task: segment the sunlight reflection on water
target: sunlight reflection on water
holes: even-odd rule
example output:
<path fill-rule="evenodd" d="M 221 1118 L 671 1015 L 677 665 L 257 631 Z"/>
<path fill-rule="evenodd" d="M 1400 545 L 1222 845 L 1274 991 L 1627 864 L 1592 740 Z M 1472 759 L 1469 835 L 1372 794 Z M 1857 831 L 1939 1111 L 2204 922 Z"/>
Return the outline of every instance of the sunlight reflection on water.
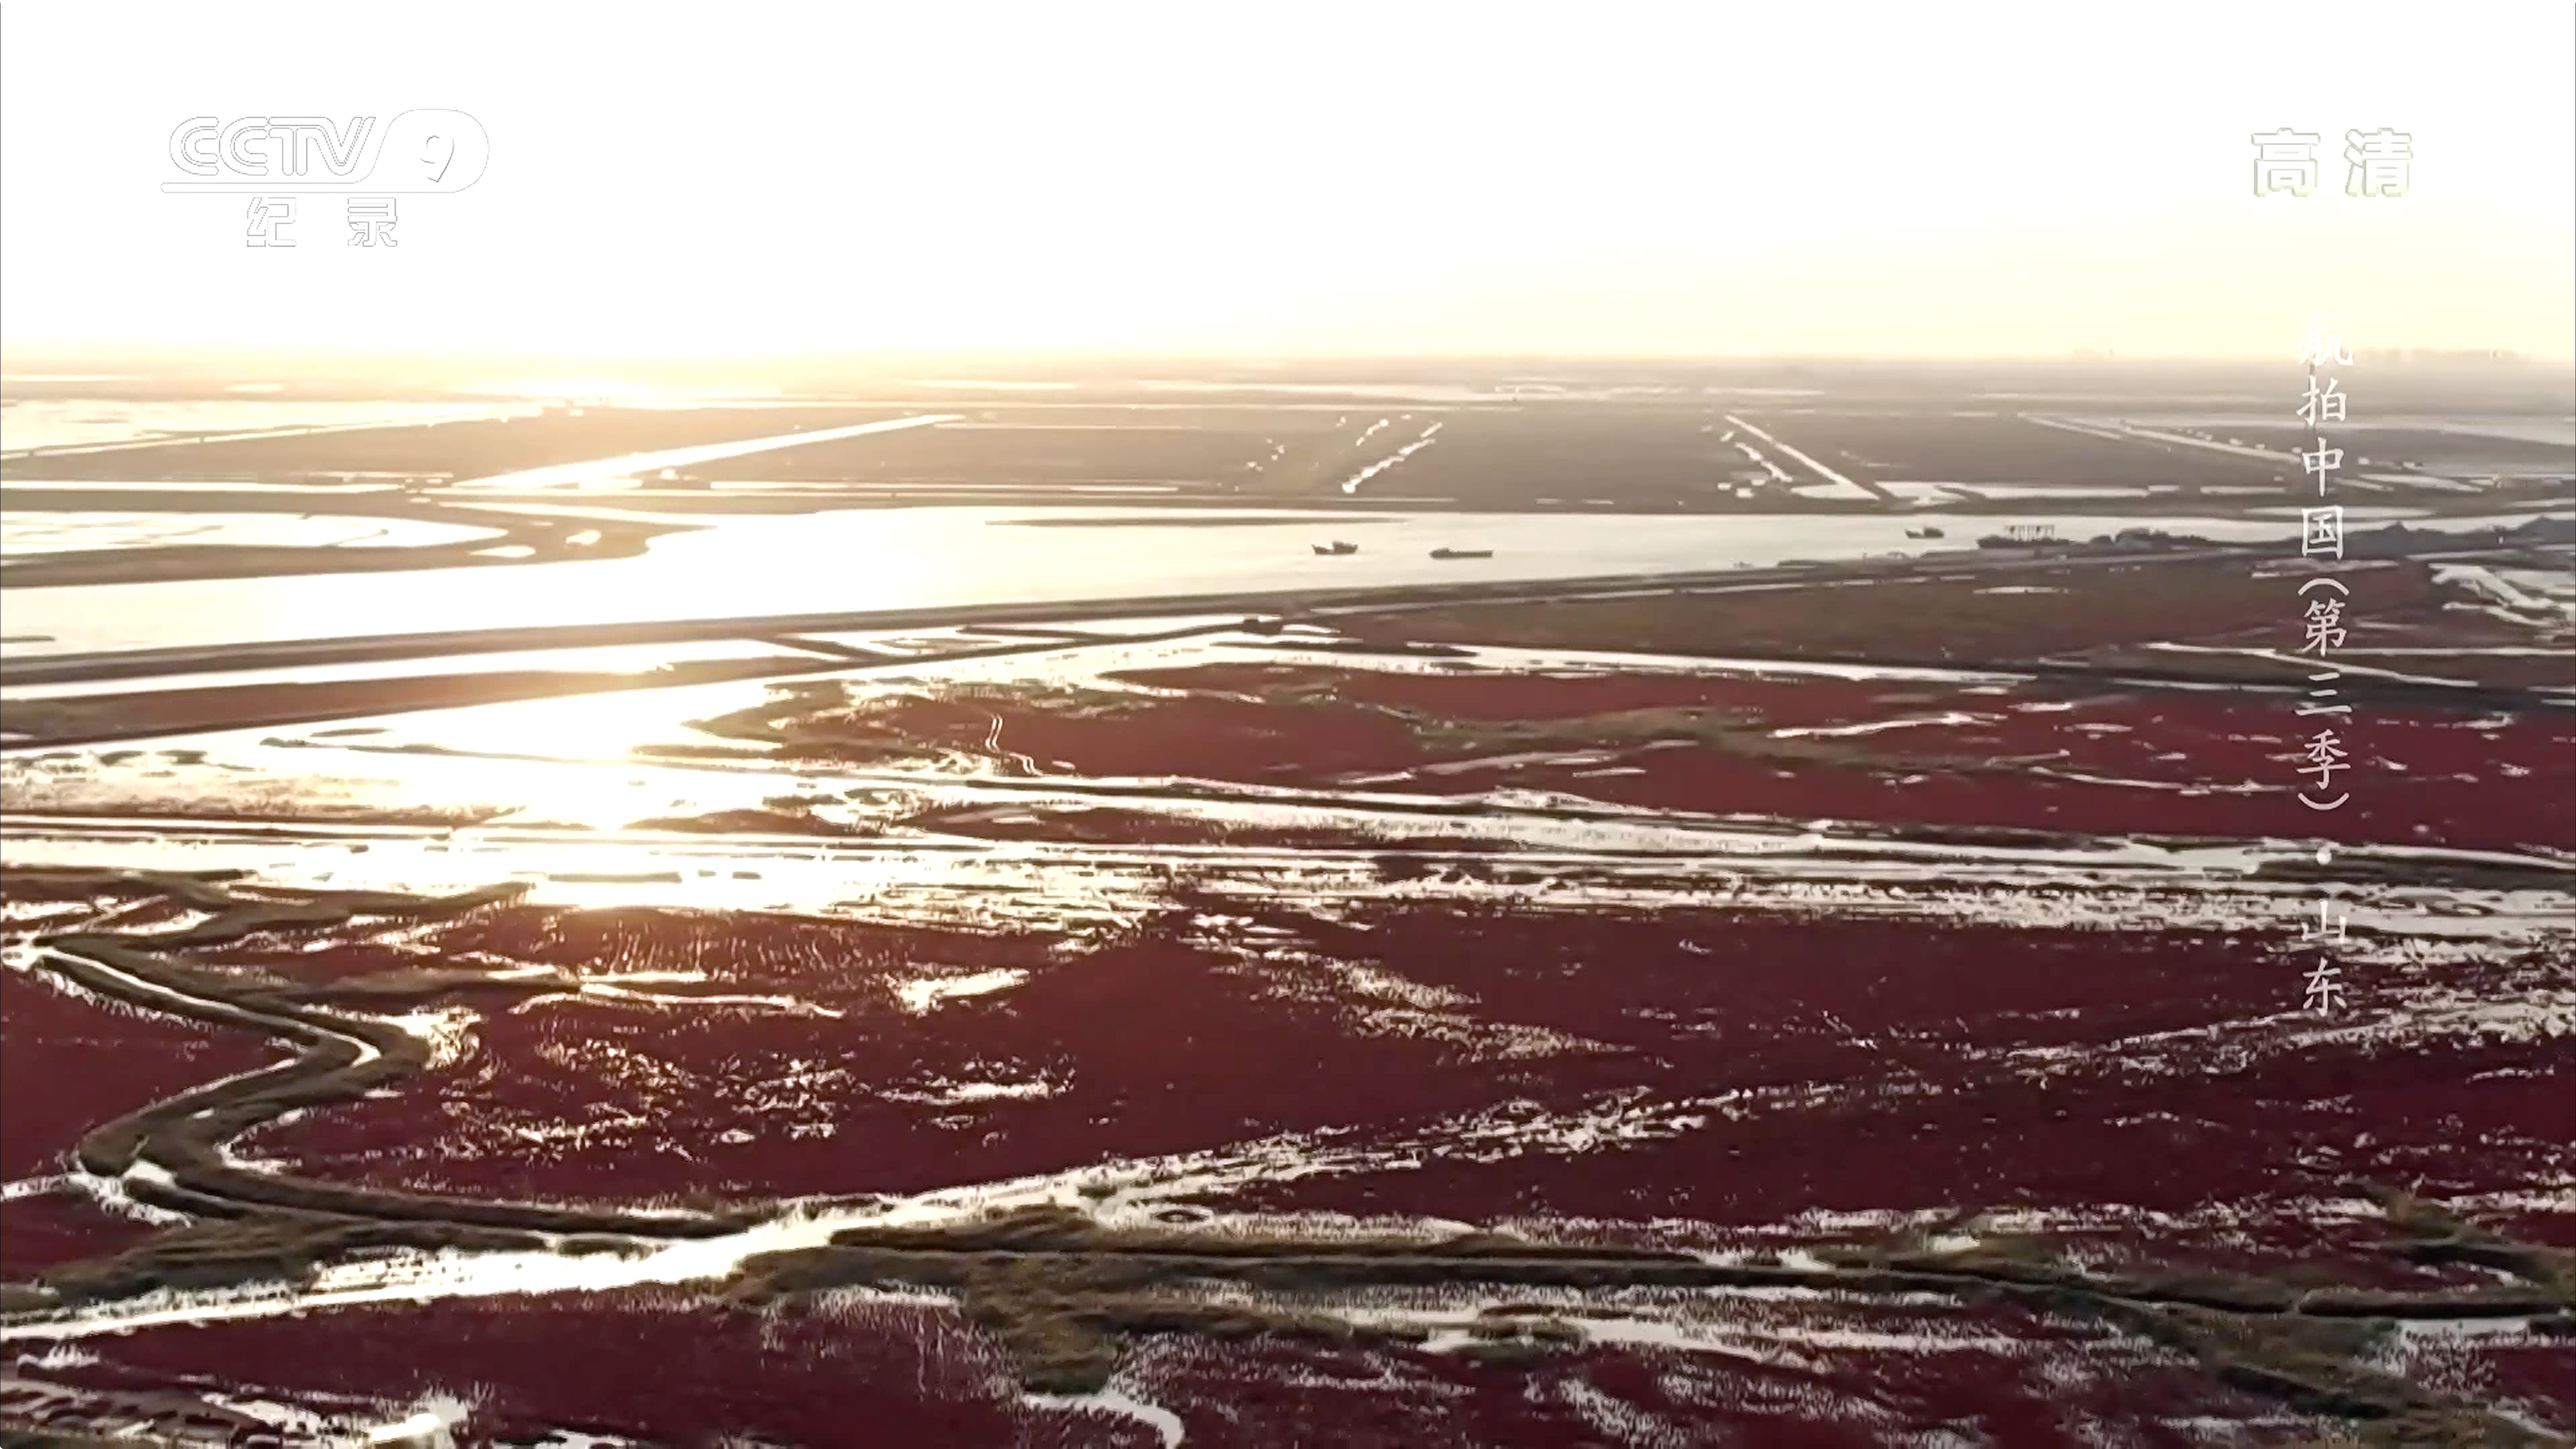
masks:
<path fill-rule="evenodd" d="M 1013 526 L 1028 510 L 923 508 L 726 519 L 713 527 L 663 536 L 634 558 L 332 576 L 184 581 L 11 591 L 11 636 L 51 636 L 34 654 L 414 632 L 1276 590 L 1709 570 L 1910 550 L 1904 515 L 1625 516 L 1462 514 L 1387 517 L 1353 557 L 1317 557 L 1299 527 Z M 2156 526 L 2236 542 L 2293 536 L 2296 520 L 2160 519 Z M 2061 537 L 2085 538 L 2139 525 L 2135 518 L 2040 514 L 1979 519 L 1979 530 L 2024 523 L 2054 524 Z M 1494 550 L 1490 559 L 1430 560 L 1439 547 Z M 1122 517 L 1092 510 L 1048 510 L 1047 518 Z M 2483 527 L 2515 519 L 2444 519 L 2442 527 Z"/>

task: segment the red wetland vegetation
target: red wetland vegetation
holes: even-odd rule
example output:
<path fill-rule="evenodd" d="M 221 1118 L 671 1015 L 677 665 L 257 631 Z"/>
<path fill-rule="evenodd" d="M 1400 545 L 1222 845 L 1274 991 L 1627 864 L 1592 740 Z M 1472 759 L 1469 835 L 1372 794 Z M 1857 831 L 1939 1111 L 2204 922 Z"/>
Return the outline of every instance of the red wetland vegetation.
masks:
<path fill-rule="evenodd" d="M 595 832 L 632 870 L 577 870 L 470 811 L 436 837 L 295 806 L 336 736 L 281 755 L 207 738 L 280 828 L 232 851 L 167 849 L 147 877 L 73 864 L 8 877 L 9 969 L 0 972 L 0 1327 L 24 1353 L 0 1381 L 0 1423 L 99 1435 L 194 1423 L 180 1442 L 280 1442 L 283 1412 L 353 1434 L 427 1413 L 450 1443 L 1595 1446 L 2299 1442 L 2554 1443 L 2576 1427 L 2576 1209 L 2564 1168 L 2576 1130 L 2576 935 L 2564 920 L 2576 847 L 2576 735 L 2565 707 L 2501 679 L 2371 684 L 2351 720 L 2350 806 L 2302 809 L 2296 698 L 2159 644 L 2242 640 L 2280 591 L 2235 565 L 2106 566 L 2074 604 L 1960 580 L 1850 590 L 1847 610 L 1763 594 L 1425 610 L 1341 620 L 1351 641 L 1469 646 L 1440 658 L 1232 636 L 1001 675 L 821 678 L 700 692 L 634 755 L 560 764 L 566 797 L 691 770 L 778 775 L 761 808 Z M 2373 580 L 2390 626 L 2438 632 L 2451 599 L 2406 564 Z M 85 811 L 153 816 L 153 777 L 84 756 Z M 429 862 L 490 874 L 462 896 L 416 887 Z M 2301 932 L 2321 901 L 2352 916 L 2331 955 Z M 143 1109 L 216 1081 L 292 1062 L 163 1115 Z M 2322 960 L 2343 999 L 2307 1000 Z"/>

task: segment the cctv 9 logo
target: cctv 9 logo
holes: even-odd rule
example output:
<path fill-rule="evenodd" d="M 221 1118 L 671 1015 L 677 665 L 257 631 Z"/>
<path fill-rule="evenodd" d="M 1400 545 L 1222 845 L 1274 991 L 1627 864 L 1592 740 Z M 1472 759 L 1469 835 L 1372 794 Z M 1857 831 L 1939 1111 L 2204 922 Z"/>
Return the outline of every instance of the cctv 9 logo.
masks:
<path fill-rule="evenodd" d="M 365 192 L 373 194 L 450 193 L 465 190 L 481 178 L 490 157 L 490 142 L 480 122 L 466 112 L 442 109 L 413 109 L 398 114 L 381 127 L 371 115 L 346 118 L 255 116 L 224 120 L 210 116 L 190 118 L 174 129 L 169 142 L 169 159 L 185 179 L 163 181 L 163 192 Z"/>

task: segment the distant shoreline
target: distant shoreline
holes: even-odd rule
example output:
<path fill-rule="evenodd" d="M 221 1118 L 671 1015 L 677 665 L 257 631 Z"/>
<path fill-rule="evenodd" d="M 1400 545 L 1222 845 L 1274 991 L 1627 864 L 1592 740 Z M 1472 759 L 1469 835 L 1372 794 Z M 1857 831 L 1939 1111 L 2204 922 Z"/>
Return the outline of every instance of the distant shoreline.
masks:
<path fill-rule="evenodd" d="M 1246 526 L 1280 526 L 1298 524 L 1379 524 L 1402 520 L 1392 515 L 1329 514 L 1207 517 L 1186 515 L 1162 516 L 1147 514 L 1095 517 L 1028 517 L 990 520 L 992 526 L 1068 528 L 1107 527 L 1137 527 L 1212 528 Z"/>

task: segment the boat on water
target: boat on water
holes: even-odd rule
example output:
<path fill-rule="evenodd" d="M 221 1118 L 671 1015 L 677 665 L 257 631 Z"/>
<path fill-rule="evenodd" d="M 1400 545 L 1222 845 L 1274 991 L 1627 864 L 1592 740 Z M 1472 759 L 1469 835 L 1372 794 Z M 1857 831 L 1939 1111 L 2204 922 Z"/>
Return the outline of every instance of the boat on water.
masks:
<path fill-rule="evenodd" d="M 2018 548 L 2053 548 L 2062 546 L 2053 524 L 2009 524 L 2004 533 L 1983 536 L 1978 541 L 1978 546 L 1983 549 Z"/>
<path fill-rule="evenodd" d="M 1359 547 L 1354 543 L 1342 541 L 1335 541 L 1328 544 L 1320 544 L 1312 545 L 1313 551 L 1317 555 L 1336 556 L 1355 554 Z"/>
<path fill-rule="evenodd" d="M 1492 558 L 1493 550 L 1467 550 L 1448 548 L 1439 548 L 1431 551 L 1430 557 L 1438 560 Z"/>
<path fill-rule="evenodd" d="M 1929 526 L 1919 529 L 1908 529 L 1905 535 L 1911 539 L 1938 539 L 1944 537 L 1944 531 L 1938 527 Z"/>

